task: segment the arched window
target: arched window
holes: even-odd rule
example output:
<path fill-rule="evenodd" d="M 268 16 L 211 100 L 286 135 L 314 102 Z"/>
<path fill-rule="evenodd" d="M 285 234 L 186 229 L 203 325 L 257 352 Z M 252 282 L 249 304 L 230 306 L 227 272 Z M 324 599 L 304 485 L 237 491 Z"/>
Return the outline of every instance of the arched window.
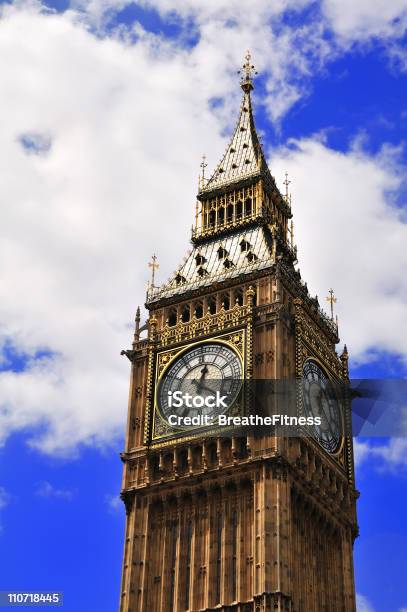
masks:
<path fill-rule="evenodd" d="M 206 261 L 206 259 L 202 254 L 198 253 L 195 257 L 196 265 L 198 266 L 202 266 Z"/>
<path fill-rule="evenodd" d="M 236 220 L 240 220 L 242 217 L 242 215 L 243 205 L 241 200 L 238 200 L 236 204 Z"/>
<path fill-rule="evenodd" d="M 243 290 L 241 289 L 237 289 L 239 290 L 235 291 L 234 296 L 235 304 L 238 304 L 239 306 L 243 306 Z"/>
<path fill-rule="evenodd" d="M 210 314 L 216 314 L 216 300 L 214 297 L 210 297 L 208 300 L 208 310 Z"/>
<path fill-rule="evenodd" d="M 245 202 L 245 213 L 246 217 L 250 217 L 252 214 L 252 202 L 251 198 L 247 198 Z"/>
<path fill-rule="evenodd" d="M 219 225 L 223 225 L 225 221 L 225 210 L 224 206 L 221 206 L 218 211 L 218 223 Z"/>
<path fill-rule="evenodd" d="M 221 297 L 221 303 L 225 310 L 229 310 L 230 306 L 230 299 L 229 294 L 223 294 Z"/>
<path fill-rule="evenodd" d="M 218 249 L 218 259 L 224 259 L 227 255 L 227 250 L 222 246 L 221 245 Z"/>
<path fill-rule="evenodd" d="M 228 258 L 225 258 L 223 265 L 226 269 L 228 269 L 234 266 L 233 262 Z"/>
<path fill-rule="evenodd" d="M 159 459 L 158 455 L 152 455 L 150 459 L 150 466 L 151 476 L 153 480 L 155 480 L 159 477 L 160 473 L 159 468 Z"/>
<path fill-rule="evenodd" d="M 190 309 L 189 305 L 185 305 L 182 310 L 181 316 L 181 320 L 185 323 L 190 321 Z"/>
<path fill-rule="evenodd" d="M 182 449 L 179 453 L 178 458 L 178 469 L 181 474 L 185 474 L 188 470 L 188 452 L 186 449 Z"/>
<path fill-rule="evenodd" d="M 246 256 L 249 263 L 253 263 L 254 262 L 258 259 L 257 255 L 251 251 L 249 251 Z"/>
<path fill-rule="evenodd" d="M 198 268 L 197 273 L 200 277 L 203 277 L 207 275 L 208 273 L 208 271 L 202 266 Z"/>
<path fill-rule="evenodd" d="M 233 216 L 234 210 L 233 204 L 230 203 L 227 207 L 227 222 L 230 223 L 233 221 Z"/>
<path fill-rule="evenodd" d="M 243 239 L 240 242 L 241 252 L 244 252 L 249 250 L 250 248 L 250 244 L 247 240 Z"/>
<path fill-rule="evenodd" d="M 195 303 L 195 315 L 197 319 L 202 318 L 203 316 L 203 305 L 202 301 Z"/>
<path fill-rule="evenodd" d="M 169 310 L 167 321 L 169 326 L 171 327 L 176 325 L 177 323 L 177 310 L 174 308 L 173 308 Z"/>
<path fill-rule="evenodd" d="M 211 210 L 209 214 L 209 227 L 213 227 L 215 224 L 216 217 L 216 213 L 215 210 Z"/>
<path fill-rule="evenodd" d="M 179 273 L 176 274 L 175 280 L 177 285 L 181 285 L 185 283 L 186 282 L 186 278 L 184 276 Z"/>

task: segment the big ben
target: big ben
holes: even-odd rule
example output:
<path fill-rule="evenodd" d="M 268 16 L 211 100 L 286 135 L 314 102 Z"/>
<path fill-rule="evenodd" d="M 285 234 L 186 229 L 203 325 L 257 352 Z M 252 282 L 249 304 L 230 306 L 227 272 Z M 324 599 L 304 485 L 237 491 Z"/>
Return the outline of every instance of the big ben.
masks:
<path fill-rule="evenodd" d="M 357 535 L 356 498 L 349 404 L 345 395 L 331 391 L 345 387 L 348 379 L 348 356 L 346 347 L 340 356 L 335 350 L 339 340 L 337 322 L 323 312 L 296 268 L 297 254 L 293 241 L 290 198 L 279 190 L 267 164 L 255 127 L 252 104 L 253 68 L 248 54 L 240 78 L 243 95 L 236 127 L 222 159 L 209 179 L 200 179 L 191 249 L 174 275 L 158 288 L 152 281 L 147 296 L 148 320 L 142 325 L 138 311 L 132 348 L 123 352 L 132 361 L 122 489 L 126 512 L 126 526 L 120 608 L 121 612 L 237 611 L 355 612 L 353 542 Z M 295 435 L 285 435 L 282 427 L 262 427 L 260 431 L 234 426 L 236 419 L 257 411 L 253 384 L 257 381 L 269 382 L 274 405 L 282 413 L 284 396 L 275 391 L 283 382 L 294 388 L 294 414 L 316 424 Z M 228 427 L 221 429 L 215 422 L 227 396 Z M 174 401 L 175 393 L 192 401 L 178 408 Z M 216 386 L 221 408 L 208 400 Z"/>

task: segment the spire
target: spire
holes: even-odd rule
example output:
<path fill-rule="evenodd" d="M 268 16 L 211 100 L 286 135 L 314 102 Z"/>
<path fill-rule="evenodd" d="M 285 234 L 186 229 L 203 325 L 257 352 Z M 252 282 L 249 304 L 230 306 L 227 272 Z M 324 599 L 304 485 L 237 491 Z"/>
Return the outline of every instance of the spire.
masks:
<path fill-rule="evenodd" d="M 251 64 L 251 57 L 248 51 L 243 65 L 241 81 L 243 95 L 239 118 L 231 140 L 222 159 L 210 179 L 202 187 L 200 193 L 206 193 L 232 183 L 237 183 L 248 178 L 259 176 L 264 173 L 269 173 L 255 126 L 250 92 L 253 88 L 252 75 L 255 67 Z"/>

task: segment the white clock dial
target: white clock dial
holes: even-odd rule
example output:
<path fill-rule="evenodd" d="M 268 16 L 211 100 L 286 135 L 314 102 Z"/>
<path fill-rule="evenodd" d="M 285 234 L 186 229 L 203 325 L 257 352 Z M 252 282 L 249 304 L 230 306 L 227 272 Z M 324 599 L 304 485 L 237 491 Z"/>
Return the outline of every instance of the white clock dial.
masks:
<path fill-rule="evenodd" d="M 221 413 L 219 408 L 206 405 L 199 407 L 175 407 L 169 404 L 169 396 L 180 390 L 184 396 L 187 393 L 205 398 L 219 392 L 221 396 L 226 396 L 228 405 L 231 406 L 238 397 L 242 384 L 242 363 L 236 352 L 225 344 L 213 342 L 214 343 L 203 343 L 188 350 L 176 359 L 165 372 L 160 382 L 157 396 L 160 412 L 165 418 L 174 414 L 180 417 L 190 416 L 192 417 L 204 415 L 211 417 Z"/>

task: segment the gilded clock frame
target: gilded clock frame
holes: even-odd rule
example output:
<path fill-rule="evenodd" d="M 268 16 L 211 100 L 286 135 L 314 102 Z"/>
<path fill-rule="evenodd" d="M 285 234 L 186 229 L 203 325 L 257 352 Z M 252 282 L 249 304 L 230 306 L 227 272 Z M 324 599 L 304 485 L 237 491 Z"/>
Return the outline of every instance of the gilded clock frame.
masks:
<path fill-rule="evenodd" d="M 297 381 L 302 381 L 304 364 L 308 361 L 313 359 L 321 368 L 329 380 L 336 382 L 344 382 L 346 378 L 342 364 L 335 351 L 331 347 L 327 337 L 321 330 L 316 327 L 302 307 L 302 302 L 298 301 L 295 305 L 296 333 L 296 364 L 295 368 Z M 351 466 L 352 462 L 347 436 L 343 433 L 341 437 L 341 443 L 336 453 L 329 453 L 314 437 L 309 436 L 310 440 L 322 451 L 342 468 L 348 472 L 349 478 L 353 478 Z M 297 386 L 297 412 L 298 416 L 304 415 L 302 385 Z M 346 411 L 350 411 L 348 403 L 345 399 L 345 404 L 341 415 L 342 431 L 345 432 Z"/>
<path fill-rule="evenodd" d="M 246 326 L 225 333 L 199 339 L 193 342 L 188 342 L 176 347 L 163 350 L 158 350 L 155 357 L 153 403 L 151 424 L 149 428 L 149 441 L 152 446 L 163 446 L 191 440 L 200 437 L 218 435 L 220 431 L 227 433 L 234 428 L 204 427 L 198 426 L 187 435 L 184 428 L 179 429 L 170 425 L 164 420 L 159 411 L 157 394 L 161 380 L 173 363 L 183 354 L 198 346 L 205 344 L 222 344 L 234 351 L 241 362 L 243 387 L 241 393 L 243 406 L 246 400 L 244 389 L 244 382 L 246 373 L 247 353 L 248 347 Z M 164 428 L 164 433 L 157 434 L 157 422 Z"/>
<path fill-rule="evenodd" d="M 326 365 L 317 357 L 311 354 L 302 361 L 301 373 L 303 373 L 305 366 L 308 362 L 313 362 L 317 364 L 326 377 L 328 381 L 339 382 L 341 380 L 330 374 Z M 317 438 L 311 435 L 310 436 L 330 457 L 338 458 L 342 453 L 345 441 L 345 435 L 342 433 L 340 436 L 340 443 L 337 450 L 335 452 L 331 452 L 324 448 Z M 299 385 L 299 389 L 301 413 L 303 416 L 304 412 L 304 406 L 303 389 L 302 385 Z M 338 410 L 342 432 L 345 432 L 344 421 L 344 411 L 346 407 L 342 408 L 344 409 Z"/>

